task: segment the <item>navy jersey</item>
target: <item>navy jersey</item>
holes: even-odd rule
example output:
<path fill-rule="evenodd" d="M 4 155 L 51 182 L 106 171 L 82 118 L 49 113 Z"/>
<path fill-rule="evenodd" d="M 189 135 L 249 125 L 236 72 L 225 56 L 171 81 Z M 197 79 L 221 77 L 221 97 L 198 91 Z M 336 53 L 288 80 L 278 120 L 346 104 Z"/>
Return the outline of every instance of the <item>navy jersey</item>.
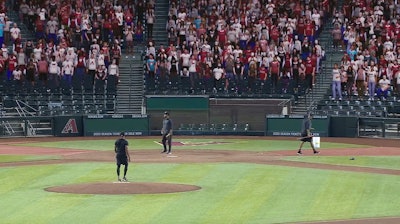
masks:
<path fill-rule="evenodd" d="M 122 139 L 118 139 L 115 143 L 115 151 L 118 157 L 119 156 L 126 156 L 126 146 L 128 146 L 128 142 L 124 139 L 120 138 Z"/>

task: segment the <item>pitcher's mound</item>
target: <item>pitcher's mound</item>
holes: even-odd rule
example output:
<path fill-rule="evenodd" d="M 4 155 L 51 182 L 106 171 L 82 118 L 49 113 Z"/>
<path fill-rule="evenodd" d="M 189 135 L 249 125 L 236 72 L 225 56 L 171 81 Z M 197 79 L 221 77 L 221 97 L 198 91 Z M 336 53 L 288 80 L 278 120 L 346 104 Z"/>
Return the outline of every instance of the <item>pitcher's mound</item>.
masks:
<path fill-rule="evenodd" d="M 108 183 L 103 182 L 99 183 L 90 183 L 67 185 L 51 187 L 44 189 L 47 191 L 61 193 L 86 194 L 149 194 L 172 193 L 179 192 L 194 191 L 202 188 L 197 186 L 192 185 L 180 184 L 161 183 L 141 182 L 120 182 Z"/>

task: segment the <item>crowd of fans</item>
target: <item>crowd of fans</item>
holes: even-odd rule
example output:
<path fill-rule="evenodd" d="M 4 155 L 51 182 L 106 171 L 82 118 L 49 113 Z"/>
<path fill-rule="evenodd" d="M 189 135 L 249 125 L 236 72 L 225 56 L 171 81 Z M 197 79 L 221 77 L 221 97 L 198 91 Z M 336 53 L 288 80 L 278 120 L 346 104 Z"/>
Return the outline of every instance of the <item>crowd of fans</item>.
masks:
<path fill-rule="evenodd" d="M 159 45 L 153 41 L 153 27 L 157 19 L 155 2 L 142 0 L 130 1 L 104 1 L 71 0 L 61 1 L 7 0 L 0 3 L 0 72 L 5 82 L 24 89 L 34 89 L 42 87 L 48 90 L 59 89 L 81 89 L 102 92 L 105 88 L 114 91 L 118 81 L 119 72 L 118 67 L 122 49 L 132 54 L 134 41 L 148 43 L 146 54 L 146 85 L 149 89 L 168 88 L 207 92 L 242 92 L 289 93 L 312 89 L 324 58 L 324 50 L 317 39 L 323 25 L 333 23 L 332 37 L 333 47 L 344 52 L 343 58 L 334 69 L 332 95 L 336 100 L 346 96 L 356 96 L 373 100 L 377 96 L 383 99 L 390 94 L 400 94 L 400 40 L 400 4 L 392 0 L 367 0 L 343 1 L 343 7 L 337 7 L 336 2 L 328 0 L 308 0 L 304 1 L 288 0 L 171 0 L 166 25 L 168 45 Z M 33 38 L 23 39 L 18 24 L 7 17 L 7 10 L 15 10 L 20 18 L 34 34 Z"/>
<path fill-rule="evenodd" d="M 237 0 L 171 0 L 166 28 L 168 35 L 168 45 L 155 48 L 156 43 L 150 41 L 146 53 L 147 87 L 151 89 L 170 88 L 174 89 L 185 88 L 189 93 L 198 91 L 205 92 L 292 93 L 297 93 L 300 89 L 311 90 L 315 84 L 316 77 L 321 70 L 321 63 L 324 58 L 324 51 L 319 42 L 318 37 L 323 25 L 327 23 L 331 13 L 336 6 L 335 1 L 323 0 L 309 0 L 305 1 L 285 0 L 253 0 L 249 1 Z"/>
<path fill-rule="evenodd" d="M 153 8 L 151 1 L 138 0 L 134 1 L 116 1 L 106 0 L 100 1 L 78 0 L 66 0 L 62 1 L 52 0 L 45 1 L 37 0 L 2 0 L 0 8 L 0 44 L 1 48 L 0 61 L 0 74 L 6 85 L 12 84 L 12 88 L 20 88 L 27 91 L 42 89 L 48 91 L 69 90 L 83 90 L 91 92 L 105 93 L 103 91 L 114 92 L 119 81 L 119 61 L 121 57 L 122 46 L 129 53 L 133 53 L 134 40 L 143 41 L 143 24 L 146 8 Z M 10 21 L 7 16 L 7 10 L 14 10 L 32 33 L 23 39 L 17 21 Z"/>
<path fill-rule="evenodd" d="M 343 7 L 334 11 L 332 23 L 334 27 L 332 31 L 333 47 L 343 52 L 342 60 L 337 64 L 333 70 L 332 99 L 341 99 L 346 96 L 346 97 L 371 100 L 378 99 L 385 100 L 389 94 L 394 95 L 400 95 L 400 5 L 398 1 L 388 0 L 357 0 L 355 1 L 344 1 Z"/>

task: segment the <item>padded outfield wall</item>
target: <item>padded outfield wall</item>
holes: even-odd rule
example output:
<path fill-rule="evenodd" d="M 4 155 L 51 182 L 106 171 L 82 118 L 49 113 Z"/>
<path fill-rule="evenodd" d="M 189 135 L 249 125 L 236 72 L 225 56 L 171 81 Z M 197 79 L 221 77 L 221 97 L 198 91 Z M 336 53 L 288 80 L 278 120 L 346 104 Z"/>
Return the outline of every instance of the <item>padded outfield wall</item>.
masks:
<path fill-rule="evenodd" d="M 229 98 L 210 98 L 204 94 L 196 96 L 146 96 L 146 103 L 147 114 L 143 115 L 121 114 L 99 114 L 80 116 L 26 117 L 0 117 L 0 137 L 15 136 L 47 136 L 51 135 L 58 136 L 116 136 L 123 130 L 129 135 L 160 135 L 164 111 L 169 111 L 174 124 L 175 134 L 208 135 L 222 134 L 227 135 L 256 135 L 279 136 L 299 136 L 303 115 L 281 115 L 285 108 L 290 114 L 290 106 L 287 99 L 251 99 Z M 400 138 L 400 119 L 347 116 L 314 116 L 313 122 L 314 134 L 323 137 L 327 136 L 334 137 L 369 137 Z M 229 129 L 209 131 L 202 130 L 178 131 L 182 124 L 203 124 L 207 127 L 217 127 L 212 125 L 227 124 L 227 127 L 232 127 L 232 124 L 246 124 L 246 130 L 240 131 Z"/>

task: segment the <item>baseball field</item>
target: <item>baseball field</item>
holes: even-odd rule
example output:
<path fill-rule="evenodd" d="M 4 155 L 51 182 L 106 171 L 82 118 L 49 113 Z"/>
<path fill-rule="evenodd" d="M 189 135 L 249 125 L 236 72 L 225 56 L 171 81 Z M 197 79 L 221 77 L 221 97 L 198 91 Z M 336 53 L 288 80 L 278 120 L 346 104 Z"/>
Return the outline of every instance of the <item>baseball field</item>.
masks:
<path fill-rule="evenodd" d="M 300 142 L 295 138 L 280 137 L 194 136 L 175 136 L 172 155 L 161 154 L 160 137 L 128 137 L 130 153 L 132 158 L 127 175 L 129 182 L 117 182 L 114 148 L 115 138 L 106 137 L 48 138 L 18 138 L 0 139 L 0 223 L 23 224 L 42 223 L 74 223 L 199 224 L 323 223 L 400 223 L 400 151 L 399 140 L 355 138 L 321 138 L 320 154 L 314 155 L 306 143 L 301 156 L 296 154 Z"/>

